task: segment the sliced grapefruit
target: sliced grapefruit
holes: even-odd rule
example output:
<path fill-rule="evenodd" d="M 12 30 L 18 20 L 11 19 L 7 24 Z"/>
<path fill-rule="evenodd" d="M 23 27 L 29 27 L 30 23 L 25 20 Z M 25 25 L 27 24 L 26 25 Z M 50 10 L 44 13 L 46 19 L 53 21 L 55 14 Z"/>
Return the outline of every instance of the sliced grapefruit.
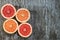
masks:
<path fill-rule="evenodd" d="M 30 18 L 30 13 L 28 9 L 24 8 L 21 8 L 17 10 L 16 14 L 16 18 L 19 22 L 24 23 L 22 22 L 27 22 Z"/>
<path fill-rule="evenodd" d="M 18 34 L 22 37 L 26 38 L 30 36 L 32 33 L 32 26 L 28 23 L 23 23 L 19 25 L 18 30 Z"/>
<path fill-rule="evenodd" d="M 2 6 L 1 11 L 2 16 L 7 19 L 13 18 L 15 15 L 16 10 L 14 6 L 11 4 L 6 4 Z"/>
<path fill-rule="evenodd" d="M 3 24 L 3 28 L 6 33 L 12 34 L 16 32 L 17 31 L 18 23 L 13 19 L 10 19 L 6 20 Z"/>

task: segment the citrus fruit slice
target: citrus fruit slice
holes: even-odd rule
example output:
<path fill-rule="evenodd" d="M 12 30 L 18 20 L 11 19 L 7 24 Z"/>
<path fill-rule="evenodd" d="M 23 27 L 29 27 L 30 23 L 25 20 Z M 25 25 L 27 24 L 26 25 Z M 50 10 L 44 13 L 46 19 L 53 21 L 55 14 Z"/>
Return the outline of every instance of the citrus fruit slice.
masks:
<path fill-rule="evenodd" d="M 1 11 L 2 16 L 7 19 L 13 18 L 15 15 L 16 10 L 14 6 L 11 4 L 6 4 L 2 6 Z"/>
<path fill-rule="evenodd" d="M 13 19 L 10 19 L 6 20 L 3 24 L 3 28 L 6 33 L 12 34 L 16 32 L 17 31 L 18 23 Z"/>
<path fill-rule="evenodd" d="M 26 38 L 30 36 L 32 33 L 32 26 L 28 23 L 23 23 L 19 25 L 18 30 L 18 34 L 22 37 Z"/>
<path fill-rule="evenodd" d="M 30 18 L 30 12 L 25 8 L 21 8 L 17 10 L 16 14 L 16 18 L 19 22 L 24 23 L 22 22 L 27 22 Z"/>

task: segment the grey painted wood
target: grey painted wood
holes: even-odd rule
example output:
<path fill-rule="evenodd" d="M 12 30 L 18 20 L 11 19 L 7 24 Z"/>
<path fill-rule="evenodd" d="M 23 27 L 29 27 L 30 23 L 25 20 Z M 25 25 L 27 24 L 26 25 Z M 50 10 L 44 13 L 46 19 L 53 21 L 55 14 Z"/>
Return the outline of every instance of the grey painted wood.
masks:
<path fill-rule="evenodd" d="M 16 8 L 17 9 L 22 8 L 22 7 L 26 8 L 30 11 L 31 15 L 31 17 L 29 21 L 27 22 L 30 23 L 32 25 L 33 31 L 32 35 L 28 38 L 23 38 L 19 36 L 17 32 L 15 34 L 11 35 L 8 34 L 3 31 L 2 25 L 3 23 L 6 19 L 4 19 L 0 14 L 0 40 L 60 40 L 60 0 L 0 0 L 0 10 L 1 8 L 4 4 L 9 3 L 13 4 Z M 15 18 L 14 17 L 14 19 L 15 19 Z"/>

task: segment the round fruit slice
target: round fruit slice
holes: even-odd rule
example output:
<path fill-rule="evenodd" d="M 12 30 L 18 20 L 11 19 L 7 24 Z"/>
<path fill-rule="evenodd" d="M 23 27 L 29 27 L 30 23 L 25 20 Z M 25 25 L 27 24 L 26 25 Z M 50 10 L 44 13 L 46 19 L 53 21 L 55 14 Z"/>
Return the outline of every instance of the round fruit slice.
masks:
<path fill-rule="evenodd" d="M 6 33 L 12 34 L 16 32 L 17 31 L 18 23 L 13 19 L 10 19 L 6 20 L 3 24 L 3 28 Z"/>
<path fill-rule="evenodd" d="M 30 13 L 27 9 L 23 8 L 21 8 L 17 10 L 16 14 L 16 18 L 19 22 L 24 23 L 22 22 L 27 22 L 30 18 Z"/>
<path fill-rule="evenodd" d="M 32 26 L 28 23 L 22 23 L 24 24 L 20 24 L 18 28 L 18 33 L 20 36 L 25 38 L 29 37 L 32 33 Z"/>
<path fill-rule="evenodd" d="M 15 15 L 16 10 L 14 6 L 10 4 L 6 4 L 2 6 L 1 11 L 2 16 L 7 19 L 13 18 Z"/>

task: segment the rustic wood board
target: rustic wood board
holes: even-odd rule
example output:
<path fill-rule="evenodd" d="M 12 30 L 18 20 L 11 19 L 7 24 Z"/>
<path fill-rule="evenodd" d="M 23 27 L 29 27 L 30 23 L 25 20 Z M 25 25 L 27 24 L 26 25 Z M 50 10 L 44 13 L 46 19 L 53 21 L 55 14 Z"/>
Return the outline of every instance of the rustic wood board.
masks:
<path fill-rule="evenodd" d="M 22 8 L 26 8 L 30 11 L 31 15 L 31 17 L 29 21 L 27 22 L 30 23 L 32 25 L 33 31 L 32 35 L 28 38 L 23 38 L 19 36 L 17 32 L 15 34 L 11 35 L 8 34 L 4 32 L 2 27 L 3 25 L 2 26 L 3 22 L 7 19 L 4 19 L 0 14 L 0 40 L 60 40 L 60 0 L 0 0 L 0 10 L 1 8 L 4 4 L 9 3 L 13 4 L 16 8 L 17 9 Z M 14 19 L 15 19 L 15 18 L 14 17 Z"/>

